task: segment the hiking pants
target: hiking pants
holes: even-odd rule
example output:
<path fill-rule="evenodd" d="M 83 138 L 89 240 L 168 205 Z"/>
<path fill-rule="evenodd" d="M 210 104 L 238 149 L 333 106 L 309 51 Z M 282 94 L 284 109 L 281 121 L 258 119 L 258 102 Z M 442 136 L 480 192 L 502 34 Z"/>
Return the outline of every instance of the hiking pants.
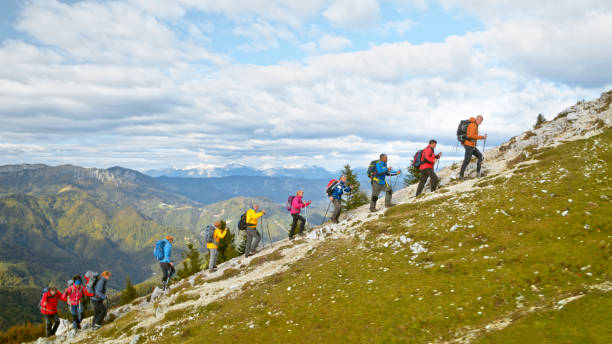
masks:
<path fill-rule="evenodd" d="M 341 213 L 341 201 L 337 199 L 333 198 L 332 203 L 334 206 L 334 210 L 332 214 L 331 219 L 333 223 L 337 223 Z"/>
<path fill-rule="evenodd" d="M 60 320 L 58 314 L 56 313 L 54 314 L 44 314 L 45 321 L 46 325 L 46 336 L 49 337 L 55 334 L 60 324 Z"/>
<path fill-rule="evenodd" d="M 94 310 L 93 320 L 93 324 L 102 325 L 104 319 L 106 315 L 107 311 L 106 307 L 104 305 L 104 301 L 102 300 L 92 300 L 92 302 Z"/>
<path fill-rule="evenodd" d="M 218 257 L 218 249 L 214 248 L 209 248 L 209 272 L 213 272 L 213 268 L 215 267 Z"/>
<path fill-rule="evenodd" d="M 250 250 L 255 251 L 261 239 L 261 237 L 258 231 L 257 231 L 255 227 L 247 227 L 246 232 L 247 236 L 245 250 L 245 256 L 249 254 L 252 251 Z M 255 239 L 253 243 L 252 245 L 253 238 L 254 239 Z"/>
<path fill-rule="evenodd" d="M 73 322 L 73 327 L 75 330 L 79 327 L 83 317 L 83 309 L 81 303 L 80 303 L 76 305 L 70 305 L 70 312 L 72 316 Z"/>
<path fill-rule="evenodd" d="M 465 149 L 465 154 L 463 163 L 461 167 L 460 173 L 460 177 L 463 177 L 464 175 L 465 170 L 470 162 L 473 154 L 478 160 L 477 161 L 477 174 L 479 173 L 481 169 L 481 165 L 483 158 L 483 156 L 479 150 L 475 147 L 470 146 L 466 145 L 463 145 Z"/>
<path fill-rule="evenodd" d="M 428 178 L 431 178 L 430 185 L 431 183 L 431 192 L 435 191 L 439 182 L 439 179 L 432 168 L 427 168 L 425 169 L 421 169 L 420 172 L 421 175 L 419 184 L 417 188 L 416 195 L 417 196 L 421 194 L 424 188 Z"/>
<path fill-rule="evenodd" d="M 173 267 L 167 262 L 161 262 L 159 263 L 162 271 L 162 284 L 167 286 L 168 280 L 172 274 Z"/>
<path fill-rule="evenodd" d="M 384 184 L 380 184 L 376 182 L 372 182 L 372 194 L 370 204 L 370 210 L 375 212 L 376 208 L 376 203 L 378 199 L 378 197 L 381 191 L 385 191 L 386 192 L 385 199 L 385 206 L 389 207 L 390 205 L 391 207 L 392 190 L 390 186 L 386 183 Z"/>
<path fill-rule="evenodd" d="M 292 239 L 295 234 L 302 234 L 304 230 L 305 222 L 305 218 L 299 214 L 295 213 L 297 214 L 291 214 L 293 219 L 291 228 L 289 232 L 289 239 Z M 299 232 L 296 233 L 296 227 L 297 229 L 298 220 L 300 223 L 300 227 Z"/>

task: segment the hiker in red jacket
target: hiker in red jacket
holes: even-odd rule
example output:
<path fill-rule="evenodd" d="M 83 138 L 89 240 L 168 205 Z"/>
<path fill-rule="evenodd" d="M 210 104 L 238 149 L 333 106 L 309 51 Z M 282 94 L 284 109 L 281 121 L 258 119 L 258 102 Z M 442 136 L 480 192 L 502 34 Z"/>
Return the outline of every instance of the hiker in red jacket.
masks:
<path fill-rule="evenodd" d="M 61 293 L 57 291 L 56 287 L 50 287 L 43 294 L 40 305 L 41 312 L 44 316 L 46 325 L 46 336 L 49 337 L 54 335 L 58 328 L 60 324 L 60 320 L 57 312 L 57 308 L 59 300 L 66 300 Z"/>
<path fill-rule="evenodd" d="M 439 178 L 437 176 L 434 171 L 434 167 L 436 160 L 440 159 L 442 153 L 435 155 L 434 150 L 437 144 L 437 141 L 433 139 L 429 141 L 429 145 L 424 149 L 421 155 L 421 164 L 419 168 L 420 170 L 421 176 L 419 184 L 417 188 L 416 195 L 417 196 L 421 194 L 426 183 L 428 178 L 431 178 L 430 185 L 431 183 L 431 192 L 435 191 L 439 182 Z"/>

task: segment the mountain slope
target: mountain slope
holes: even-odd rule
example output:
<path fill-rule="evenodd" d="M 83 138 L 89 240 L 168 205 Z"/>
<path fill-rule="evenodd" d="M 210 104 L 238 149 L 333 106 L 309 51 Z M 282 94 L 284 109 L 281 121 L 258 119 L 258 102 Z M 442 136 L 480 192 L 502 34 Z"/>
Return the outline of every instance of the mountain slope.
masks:
<path fill-rule="evenodd" d="M 350 221 L 316 228 L 306 241 L 287 243 L 265 250 L 255 257 L 223 263 L 216 274 L 202 273 L 175 286 L 166 298 L 157 294 L 113 311 L 120 318 L 93 335 L 82 333 L 75 340 L 124 343 L 132 341 L 168 343 L 228 342 L 316 342 L 335 343 L 358 342 L 503 342 L 514 335 L 501 331 L 497 340 L 492 334 L 515 323 L 523 338 L 540 335 L 543 327 L 567 334 L 586 332 L 588 341 L 606 343 L 610 341 L 610 332 L 597 330 L 609 325 L 608 317 L 593 317 L 591 322 L 558 321 L 545 316 L 557 310 L 563 319 L 576 319 L 583 312 L 592 312 L 592 298 L 609 305 L 612 294 L 612 246 L 609 239 L 612 234 L 612 182 L 610 178 L 612 135 L 611 91 L 596 101 L 578 104 L 546 124 L 486 153 L 487 177 L 458 183 L 450 181 L 458 166 L 450 167 L 440 173 L 445 184 L 442 190 L 414 199 L 415 186 L 396 193 L 396 200 L 404 204 L 370 215 L 365 207 L 355 210 Z M 585 303 L 572 303 L 582 297 Z"/>

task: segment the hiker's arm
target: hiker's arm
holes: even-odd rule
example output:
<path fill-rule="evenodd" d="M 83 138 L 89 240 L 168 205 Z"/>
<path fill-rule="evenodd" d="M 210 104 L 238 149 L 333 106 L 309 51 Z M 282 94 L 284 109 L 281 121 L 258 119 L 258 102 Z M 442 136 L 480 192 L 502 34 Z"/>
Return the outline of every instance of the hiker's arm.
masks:
<path fill-rule="evenodd" d="M 262 212 L 264 211 L 256 213 L 253 216 L 252 214 L 252 219 L 258 219 L 265 214 Z"/>
<path fill-rule="evenodd" d="M 383 167 L 381 163 L 377 163 L 376 166 L 377 175 L 382 175 L 388 172 L 388 168 L 387 167 Z"/>
<path fill-rule="evenodd" d="M 469 139 L 476 140 L 480 140 L 484 139 L 484 136 L 482 136 L 478 135 L 478 126 L 474 123 L 472 123 L 468 126 L 466 135 Z"/>
<path fill-rule="evenodd" d="M 225 238 L 225 237 L 227 234 L 228 230 L 227 229 L 223 231 L 222 230 L 220 234 L 218 234 L 218 237 L 221 239 Z"/>
<path fill-rule="evenodd" d="M 434 164 L 435 162 L 435 156 L 433 156 L 433 154 L 432 150 L 428 149 L 423 156 L 423 161 L 428 163 L 430 164 Z"/>
<path fill-rule="evenodd" d="M 171 263 L 171 258 L 170 260 L 171 255 L 171 251 L 172 245 L 170 244 L 166 244 L 164 247 L 164 261 L 167 257 L 169 263 L 170 261 Z"/>

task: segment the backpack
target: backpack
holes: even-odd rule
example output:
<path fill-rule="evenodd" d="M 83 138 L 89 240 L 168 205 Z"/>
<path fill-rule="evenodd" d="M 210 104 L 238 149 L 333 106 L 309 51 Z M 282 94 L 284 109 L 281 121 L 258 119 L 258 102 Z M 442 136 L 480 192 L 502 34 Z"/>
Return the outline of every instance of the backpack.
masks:
<path fill-rule="evenodd" d="M 166 243 L 164 239 L 157 241 L 154 248 L 154 254 L 155 258 L 159 261 L 163 260 L 165 257 L 164 249 Z"/>
<path fill-rule="evenodd" d="M 338 185 L 339 181 L 334 179 L 331 179 L 327 185 L 326 192 L 328 196 L 331 196 L 333 192 L 337 185 Z"/>
<path fill-rule="evenodd" d="M 42 303 L 44 295 L 49 289 L 49 287 L 48 289 L 47 287 L 42 290 L 41 297 L 39 303 L 39 307 L 41 310 L 42 312 Z"/>
<path fill-rule="evenodd" d="M 416 152 L 413 158 L 412 165 L 413 167 L 418 168 L 420 167 L 423 161 L 422 162 L 422 157 L 424 150 L 420 150 Z"/>
<path fill-rule="evenodd" d="M 207 243 L 213 243 L 214 241 L 214 232 L 215 228 L 214 226 L 209 224 L 205 229 L 205 233 L 204 236 Z"/>
<path fill-rule="evenodd" d="M 95 295 L 95 286 L 98 281 L 100 275 L 96 272 L 91 271 L 87 271 L 84 276 L 86 283 L 85 288 L 88 294 Z"/>
<path fill-rule="evenodd" d="M 462 143 L 467 140 L 467 129 L 470 123 L 471 123 L 469 119 L 467 120 L 461 120 L 457 129 L 457 139 Z"/>
<path fill-rule="evenodd" d="M 290 195 L 288 198 L 286 205 L 287 211 L 291 211 L 293 207 L 292 206 L 293 199 L 297 196 L 293 195 Z"/>
<path fill-rule="evenodd" d="M 367 174 L 368 178 L 372 179 L 374 176 L 376 172 L 376 164 L 381 160 L 372 160 L 367 170 Z"/>
<path fill-rule="evenodd" d="M 244 212 L 246 213 L 242 214 L 238 223 L 238 229 L 241 230 L 245 230 L 247 229 L 246 214 L 248 213 Z"/>

